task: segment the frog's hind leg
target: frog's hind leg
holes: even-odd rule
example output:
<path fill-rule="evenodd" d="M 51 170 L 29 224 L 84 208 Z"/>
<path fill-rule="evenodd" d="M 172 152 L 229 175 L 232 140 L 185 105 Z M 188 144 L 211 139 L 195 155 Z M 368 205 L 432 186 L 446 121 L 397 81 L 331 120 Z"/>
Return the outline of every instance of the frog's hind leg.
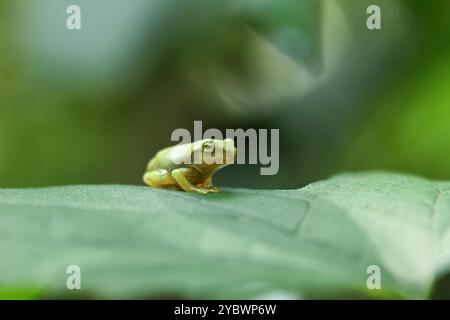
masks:
<path fill-rule="evenodd" d="M 159 188 L 169 188 L 173 187 L 176 183 L 177 182 L 173 179 L 168 171 L 164 169 L 157 169 L 145 173 L 143 177 L 143 181 L 148 185 L 152 187 Z"/>
<path fill-rule="evenodd" d="M 197 175 L 197 172 L 195 171 L 191 168 L 179 168 L 172 171 L 172 176 L 176 181 L 181 189 L 187 192 L 192 192 L 196 193 L 205 194 L 209 192 L 213 192 L 210 189 L 198 187 L 191 183 L 189 179 L 189 177 L 191 177 Z"/>

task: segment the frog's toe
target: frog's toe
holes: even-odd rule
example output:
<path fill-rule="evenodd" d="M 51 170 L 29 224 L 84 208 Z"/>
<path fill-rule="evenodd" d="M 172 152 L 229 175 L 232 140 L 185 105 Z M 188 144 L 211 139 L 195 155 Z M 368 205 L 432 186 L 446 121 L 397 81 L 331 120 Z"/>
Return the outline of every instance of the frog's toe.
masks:
<path fill-rule="evenodd" d="M 210 193 L 209 189 L 198 188 L 193 192 L 201 194 L 207 194 L 209 191 Z"/>
<path fill-rule="evenodd" d="M 219 188 L 212 186 L 214 187 L 209 187 L 208 190 L 210 192 L 218 193 L 220 190 Z"/>
<path fill-rule="evenodd" d="M 202 194 L 212 193 L 216 193 L 219 192 L 219 189 L 215 187 L 208 187 L 206 188 L 196 188 L 194 192 Z"/>

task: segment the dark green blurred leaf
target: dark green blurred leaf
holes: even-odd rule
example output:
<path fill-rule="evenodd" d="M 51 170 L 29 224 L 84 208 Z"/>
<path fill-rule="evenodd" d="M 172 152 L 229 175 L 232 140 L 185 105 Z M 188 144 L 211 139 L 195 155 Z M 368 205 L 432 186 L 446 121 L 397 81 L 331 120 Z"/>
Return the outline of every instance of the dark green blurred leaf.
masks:
<path fill-rule="evenodd" d="M 321 44 L 321 29 L 322 25 L 321 5 L 320 1 L 310 0 L 261 1 L 247 0 L 240 5 L 243 9 L 241 14 L 245 17 L 244 21 L 257 32 L 268 38 L 276 47 L 290 56 L 295 60 L 303 64 L 307 63 L 311 67 L 316 70 L 321 68 L 322 61 Z"/>
<path fill-rule="evenodd" d="M 448 84 L 450 80 L 450 64 L 446 57 L 437 59 L 424 68 L 415 76 L 398 86 L 380 105 L 371 115 L 355 137 L 355 141 L 350 152 L 347 169 L 354 170 L 380 169 L 395 170 L 401 170 L 434 178 L 445 179 L 450 179 L 450 154 L 448 150 L 448 143 L 450 136 L 449 116 L 450 112 L 450 93 L 448 89 Z"/>

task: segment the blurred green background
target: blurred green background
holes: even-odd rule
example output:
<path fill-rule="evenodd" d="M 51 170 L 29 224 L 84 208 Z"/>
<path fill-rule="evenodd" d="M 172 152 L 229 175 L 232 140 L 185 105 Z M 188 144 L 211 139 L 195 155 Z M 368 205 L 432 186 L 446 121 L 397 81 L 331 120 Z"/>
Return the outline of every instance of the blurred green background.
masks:
<path fill-rule="evenodd" d="M 259 165 L 231 166 L 216 175 L 216 185 L 259 188 L 295 188 L 342 171 L 384 169 L 408 172 L 439 179 L 450 179 L 450 2 L 446 0 L 425 1 L 421 0 L 239 0 L 219 1 L 133 0 L 59 0 L 21 1 L 0 0 L 0 187 L 27 187 L 72 184 L 139 184 L 147 161 L 159 149 L 171 144 L 170 135 L 175 128 L 193 129 L 193 120 L 202 120 L 204 128 L 280 128 L 280 172 L 274 176 L 259 176 Z M 82 14 L 82 30 L 66 29 L 66 8 L 71 4 L 79 4 Z M 366 27 L 368 4 L 377 4 L 381 7 L 382 29 L 370 31 Z"/>

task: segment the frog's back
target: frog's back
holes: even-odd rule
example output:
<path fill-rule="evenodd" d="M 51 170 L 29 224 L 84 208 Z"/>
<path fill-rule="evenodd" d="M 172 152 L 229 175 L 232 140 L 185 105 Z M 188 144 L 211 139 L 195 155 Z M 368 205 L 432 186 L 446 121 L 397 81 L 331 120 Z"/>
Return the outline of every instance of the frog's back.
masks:
<path fill-rule="evenodd" d="M 156 169 L 157 167 L 157 157 L 156 155 L 148 162 L 146 171 L 148 172 Z"/>
<path fill-rule="evenodd" d="M 190 152 L 188 145 L 176 145 L 178 146 L 173 146 L 165 148 L 159 151 L 149 162 L 147 166 L 147 171 L 150 171 L 158 169 L 165 169 L 170 171 L 179 167 L 184 167 L 185 165 L 181 162 L 185 158 L 186 152 Z"/>
<path fill-rule="evenodd" d="M 168 165 L 167 164 L 165 160 L 167 156 L 168 150 L 169 152 L 170 147 L 167 147 L 157 152 L 153 158 L 149 161 L 147 167 L 147 171 L 150 171 L 158 169 L 170 169 L 168 168 L 164 168 Z"/>

